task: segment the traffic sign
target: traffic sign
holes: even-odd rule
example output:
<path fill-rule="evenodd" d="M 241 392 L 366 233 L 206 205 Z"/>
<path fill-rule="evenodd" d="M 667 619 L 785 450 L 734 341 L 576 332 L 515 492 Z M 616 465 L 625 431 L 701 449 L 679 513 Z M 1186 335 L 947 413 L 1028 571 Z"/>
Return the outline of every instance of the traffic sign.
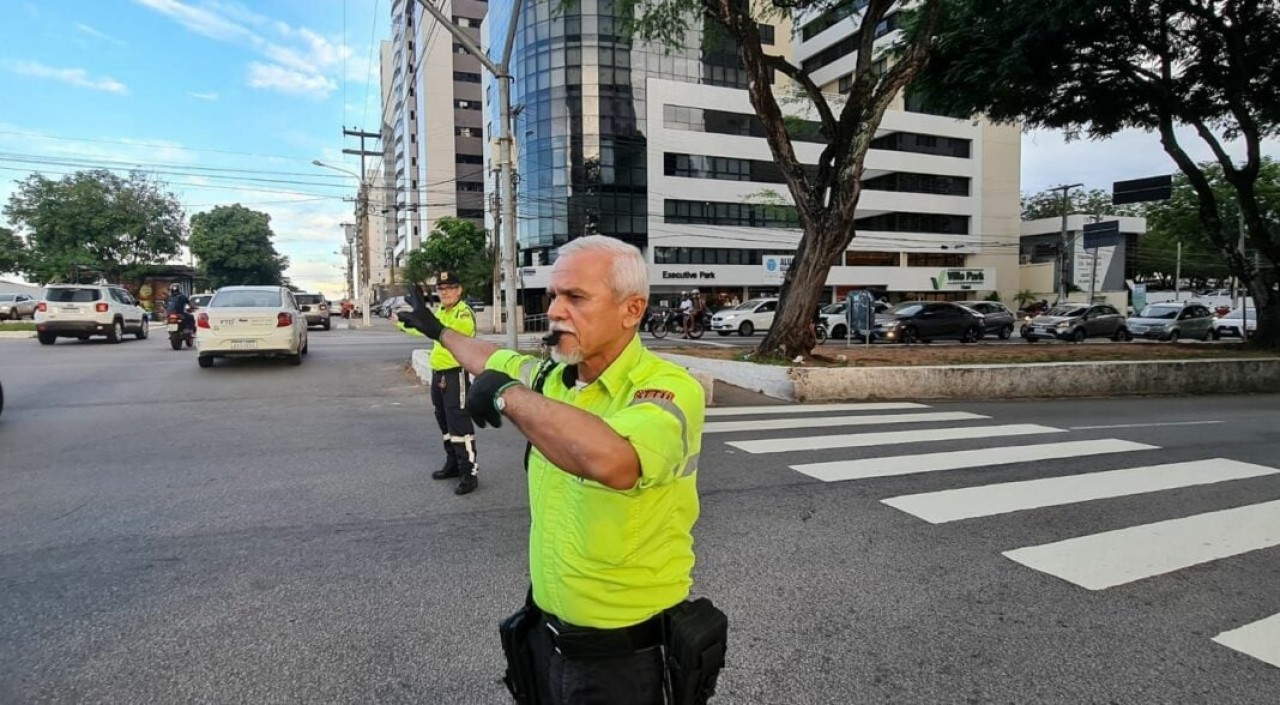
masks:
<path fill-rule="evenodd" d="M 1113 182 L 1113 189 L 1112 204 L 1118 205 L 1151 201 L 1166 200 L 1171 197 L 1172 189 L 1172 177 L 1167 175 L 1132 180 Z"/>
<path fill-rule="evenodd" d="M 1120 234 L 1119 221 L 1112 221 L 1084 224 L 1082 245 L 1085 250 L 1095 250 L 1099 248 L 1116 244 Z"/>

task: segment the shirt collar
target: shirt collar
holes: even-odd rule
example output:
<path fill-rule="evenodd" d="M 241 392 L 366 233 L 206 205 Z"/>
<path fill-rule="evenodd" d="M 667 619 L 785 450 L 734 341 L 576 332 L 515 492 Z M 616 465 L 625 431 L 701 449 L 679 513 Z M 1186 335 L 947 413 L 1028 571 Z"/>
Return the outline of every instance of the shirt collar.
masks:
<path fill-rule="evenodd" d="M 643 346 L 637 333 L 624 349 L 622 353 L 609 365 L 596 381 L 602 384 L 610 396 L 615 396 L 625 388 L 630 371 L 634 368 L 643 352 Z"/>

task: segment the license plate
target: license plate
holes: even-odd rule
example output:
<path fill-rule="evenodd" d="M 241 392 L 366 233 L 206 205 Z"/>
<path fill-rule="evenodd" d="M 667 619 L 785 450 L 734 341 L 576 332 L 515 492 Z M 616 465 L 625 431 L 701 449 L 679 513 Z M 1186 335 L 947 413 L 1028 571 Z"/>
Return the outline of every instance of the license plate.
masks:
<path fill-rule="evenodd" d="M 60 308 L 62 311 L 70 313 L 76 313 L 80 311 L 79 307 L 75 306 L 64 306 Z"/>
<path fill-rule="evenodd" d="M 255 349 L 259 346 L 256 340 L 233 340 L 231 343 L 231 348 L 239 350 L 251 349 Z"/>
<path fill-rule="evenodd" d="M 179 324 L 167 324 L 166 329 L 167 332 L 179 332 Z"/>

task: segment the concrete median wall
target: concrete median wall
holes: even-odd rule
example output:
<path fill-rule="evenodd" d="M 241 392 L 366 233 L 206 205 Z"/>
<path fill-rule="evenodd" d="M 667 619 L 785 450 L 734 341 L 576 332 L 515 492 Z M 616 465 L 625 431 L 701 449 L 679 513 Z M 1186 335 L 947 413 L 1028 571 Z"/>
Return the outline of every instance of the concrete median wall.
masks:
<path fill-rule="evenodd" d="M 1280 391 L 1280 359 L 1231 359 L 1227 360 L 1187 360 L 1050 363 L 1003 365 L 838 368 L 799 368 L 790 370 L 796 402 L 872 400 L 978 399 L 1093 397 L 1259 393 Z"/>

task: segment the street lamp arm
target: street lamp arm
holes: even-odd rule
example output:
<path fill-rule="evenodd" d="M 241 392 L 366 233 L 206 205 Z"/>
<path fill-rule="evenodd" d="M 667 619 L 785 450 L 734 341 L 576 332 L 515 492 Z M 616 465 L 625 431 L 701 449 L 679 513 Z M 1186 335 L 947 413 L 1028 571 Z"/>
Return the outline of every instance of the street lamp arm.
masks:
<path fill-rule="evenodd" d="M 355 178 L 359 181 L 364 181 L 359 175 L 352 171 L 322 162 L 319 160 L 312 160 L 312 165 L 345 173 Z"/>

